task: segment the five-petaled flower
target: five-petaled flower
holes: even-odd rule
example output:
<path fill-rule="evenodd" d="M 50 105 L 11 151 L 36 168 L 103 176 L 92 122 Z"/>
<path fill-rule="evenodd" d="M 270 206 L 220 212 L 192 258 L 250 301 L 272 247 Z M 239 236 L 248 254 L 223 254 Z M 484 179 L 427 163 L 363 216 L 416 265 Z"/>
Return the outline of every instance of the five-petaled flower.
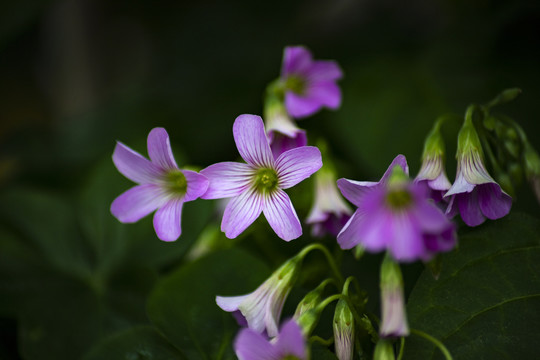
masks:
<path fill-rule="evenodd" d="M 274 158 L 267 139 L 262 119 L 258 116 L 252 115 L 240 115 L 235 121 L 233 127 L 233 134 L 239 153 L 247 163 L 223 162 L 211 165 L 200 172 L 210 180 L 208 191 L 201 197 L 205 199 L 232 198 L 226 206 L 222 221 L 221 228 L 228 238 L 235 238 L 257 219 L 262 212 L 277 235 L 284 240 L 289 241 L 297 238 L 303 233 L 300 222 L 289 197 L 283 190 L 292 187 L 310 176 L 322 166 L 321 152 L 315 147 L 305 146 L 289 150 Z"/>
<path fill-rule="evenodd" d="M 292 117 L 299 118 L 306 117 L 313 114 L 318 111 L 323 107 L 327 107 L 333 109 L 337 109 L 341 103 L 341 91 L 335 82 L 343 76 L 341 69 L 335 61 L 313 60 L 310 52 L 305 47 L 299 46 L 285 47 L 281 75 L 285 88 L 285 105 L 289 113 Z"/>
<path fill-rule="evenodd" d="M 234 347 L 236 354 L 240 360 L 308 360 L 308 353 L 306 343 L 299 325 L 293 320 L 288 320 L 282 325 L 281 330 L 275 339 L 269 340 L 263 335 L 248 328 L 242 329 L 237 336 L 234 343 Z"/>
<path fill-rule="evenodd" d="M 452 217 L 459 213 L 465 223 L 469 226 L 476 226 L 482 224 L 486 218 L 494 220 L 502 217 L 508 214 L 512 205 L 512 199 L 489 174 L 484 165 L 481 144 L 468 111 L 467 116 L 458 136 L 458 145 L 457 156 L 458 166 L 455 181 L 444 197 L 450 199 L 446 214 Z"/>
<path fill-rule="evenodd" d="M 124 223 L 134 223 L 157 209 L 153 221 L 155 230 L 159 239 L 166 241 L 175 241 L 181 234 L 181 216 L 183 203 L 197 199 L 206 192 L 209 182 L 206 177 L 193 171 L 179 169 L 173 156 L 168 135 L 164 128 L 153 128 L 148 136 L 147 144 L 150 161 L 118 141 L 113 154 L 113 161 L 119 172 L 139 185 L 128 190 L 116 198 L 111 205 L 111 212 L 118 220 Z"/>
<path fill-rule="evenodd" d="M 388 250 L 394 259 L 401 262 L 408 262 L 420 259 L 426 261 L 432 258 L 435 253 L 452 249 L 456 243 L 455 226 L 429 198 L 425 188 L 409 181 L 406 171 L 407 167 L 405 158 L 400 154 L 392 163 L 379 183 L 365 182 L 360 182 L 343 179 L 338 180 L 338 186 L 345 197 L 358 207 L 349 221 L 338 235 L 337 239 L 342 249 L 349 249 L 360 244 L 368 251 L 373 252 Z"/>

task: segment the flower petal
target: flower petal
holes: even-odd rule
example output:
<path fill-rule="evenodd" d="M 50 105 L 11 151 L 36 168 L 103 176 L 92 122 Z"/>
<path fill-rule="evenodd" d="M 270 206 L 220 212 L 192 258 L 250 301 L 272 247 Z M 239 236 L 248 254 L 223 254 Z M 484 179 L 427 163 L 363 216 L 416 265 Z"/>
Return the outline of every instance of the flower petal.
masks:
<path fill-rule="evenodd" d="M 282 189 L 277 189 L 275 192 L 265 198 L 265 203 L 263 212 L 270 225 L 279 237 L 286 241 L 289 241 L 298 238 L 302 233 L 302 228 L 295 210 L 288 195 Z"/>
<path fill-rule="evenodd" d="M 245 161 L 250 164 L 259 167 L 272 167 L 274 160 L 266 135 L 263 121 L 260 116 L 244 114 L 237 117 L 233 126 L 233 134 L 237 148 L 240 154 Z"/>
<path fill-rule="evenodd" d="M 133 187 L 120 195 L 113 202 L 110 209 L 112 214 L 120 221 L 124 223 L 132 223 L 137 221 L 149 214 L 167 202 L 167 197 L 161 188 L 152 184 L 146 184 Z"/>
<path fill-rule="evenodd" d="M 407 175 L 409 174 L 409 170 L 408 166 L 407 161 L 404 155 L 400 154 L 393 159 L 393 160 L 384 174 L 380 181 L 381 182 L 386 182 L 392 173 L 394 166 L 400 166 Z"/>
<path fill-rule="evenodd" d="M 165 169 L 178 169 L 178 167 L 173 156 L 171 148 L 169 136 L 164 128 L 155 128 L 150 131 L 147 140 L 147 144 L 148 154 L 153 163 L 154 163 Z"/>
<path fill-rule="evenodd" d="M 279 180 L 279 186 L 284 189 L 292 187 L 310 176 L 322 167 L 322 159 L 321 154 L 318 148 L 310 146 L 301 147 L 289 150 L 280 155 L 276 161 L 275 166 Z"/>
<path fill-rule="evenodd" d="M 207 177 L 194 171 L 186 170 L 182 170 L 182 172 L 186 178 L 187 182 L 187 188 L 185 196 L 183 200 L 186 202 L 194 200 L 200 197 L 205 194 L 207 190 L 209 185 L 209 181 Z"/>
<path fill-rule="evenodd" d="M 343 77 L 343 73 L 337 62 L 330 60 L 315 60 L 311 65 L 307 73 L 307 77 L 308 81 L 313 82 L 335 81 Z"/>
<path fill-rule="evenodd" d="M 359 235 L 359 229 L 363 220 L 363 215 L 358 209 L 355 212 L 341 230 L 337 236 L 337 241 L 342 249 L 350 249 L 356 246 L 362 242 Z"/>
<path fill-rule="evenodd" d="M 299 132 L 293 136 L 285 135 L 277 131 L 271 134 L 269 133 L 271 148 L 274 158 L 278 158 L 281 154 L 287 151 L 295 148 L 302 147 L 307 145 L 307 138 L 306 134 L 304 130 L 299 130 Z"/>
<path fill-rule="evenodd" d="M 394 259 L 400 262 L 411 262 L 420 259 L 424 256 L 425 252 L 423 237 L 418 227 L 418 223 L 407 214 L 395 214 L 392 218 L 391 223 L 386 224 L 393 230 L 392 240 L 389 244 L 389 249 Z"/>
<path fill-rule="evenodd" d="M 154 183 L 163 175 L 163 169 L 149 161 L 138 153 L 128 147 L 120 142 L 117 142 L 112 158 L 115 165 L 119 172 L 132 181 L 141 184 L 147 184 Z"/>
<path fill-rule="evenodd" d="M 283 58 L 282 71 L 281 76 L 286 77 L 291 74 L 305 74 L 309 69 L 312 62 L 312 56 L 310 52 L 305 47 L 299 46 L 292 46 L 290 47 L 285 47 L 284 52 Z"/>
<path fill-rule="evenodd" d="M 360 206 L 362 197 L 372 188 L 373 188 L 379 184 L 378 182 L 374 182 L 364 181 L 363 182 L 342 178 L 337 181 L 337 185 L 343 196 L 352 203 L 357 206 Z"/>
<path fill-rule="evenodd" d="M 248 164 L 233 162 L 221 162 L 212 165 L 200 171 L 202 175 L 206 176 L 209 181 L 209 185 L 207 191 L 200 197 L 204 199 L 215 199 L 232 197 L 237 196 L 246 191 L 250 184 L 255 171 Z"/>
<path fill-rule="evenodd" d="M 512 198 L 501 190 L 499 185 L 495 183 L 487 184 L 477 185 L 478 191 L 479 205 L 482 212 L 486 217 L 492 220 L 498 219 L 507 215 L 511 209 L 512 203 Z"/>
<path fill-rule="evenodd" d="M 301 118 L 309 116 L 313 114 L 319 110 L 323 106 L 318 99 L 312 98 L 297 94 L 291 91 L 287 91 L 285 95 L 285 104 L 287 111 L 292 117 L 297 118 Z"/>
<path fill-rule="evenodd" d="M 240 304 L 250 295 L 248 294 L 249 295 L 233 296 L 226 297 L 220 296 L 216 296 L 216 302 L 219 307 L 225 311 L 230 312 L 237 311 Z"/>
<path fill-rule="evenodd" d="M 319 82 L 311 83 L 307 85 L 304 97 L 311 99 L 318 102 L 318 103 L 331 109 L 337 109 L 341 104 L 341 91 L 335 82 L 330 82 L 327 81 L 323 82 Z"/>
<path fill-rule="evenodd" d="M 184 201 L 183 199 L 171 199 L 155 213 L 153 220 L 154 228 L 159 239 L 165 241 L 174 241 L 178 239 L 181 234 L 181 220 L 182 208 Z"/>
<path fill-rule="evenodd" d="M 298 324 L 293 320 L 286 321 L 282 327 L 275 346 L 281 358 L 285 358 L 288 355 L 292 355 L 302 360 L 306 359 L 307 355 L 305 341 L 302 334 L 302 331 Z"/>
<path fill-rule="evenodd" d="M 277 350 L 264 336 L 248 328 L 245 328 L 240 331 L 235 340 L 234 347 L 236 354 L 239 360 L 280 360 L 281 358 Z"/>
<path fill-rule="evenodd" d="M 473 227 L 482 224 L 485 220 L 485 218 L 481 211 L 480 207 L 478 203 L 478 194 L 476 189 L 470 193 L 456 194 L 456 199 L 453 201 L 457 201 L 459 211 L 462 218 L 465 223 L 469 226 Z"/>
<path fill-rule="evenodd" d="M 250 188 L 237 197 L 233 198 L 226 206 L 222 220 L 221 229 L 229 239 L 237 237 L 239 235 L 256 220 L 261 213 L 263 208 L 263 201 L 262 196 L 256 193 L 254 189 Z"/>

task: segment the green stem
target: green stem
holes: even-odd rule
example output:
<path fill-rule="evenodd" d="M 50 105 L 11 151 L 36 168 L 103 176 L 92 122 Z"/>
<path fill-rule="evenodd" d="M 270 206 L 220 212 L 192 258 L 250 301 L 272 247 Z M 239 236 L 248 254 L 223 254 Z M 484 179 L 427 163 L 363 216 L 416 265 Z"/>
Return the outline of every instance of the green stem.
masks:
<path fill-rule="evenodd" d="M 344 284 L 344 280 L 332 256 L 329 252 L 327 248 L 321 244 L 315 243 L 308 246 L 301 250 L 301 252 L 297 255 L 302 259 L 310 252 L 313 250 L 318 250 L 322 252 L 326 258 L 329 265 L 334 274 L 335 277 L 339 285 L 341 286 Z"/>
<path fill-rule="evenodd" d="M 428 334 L 419 330 L 413 329 L 411 329 L 411 333 L 420 336 L 433 343 L 443 354 L 447 360 L 453 360 L 453 359 L 450 353 L 447 348 L 446 348 L 442 342 Z"/>
<path fill-rule="evenodd" d="M 327 346 L 331 345 L 334 341 L 333 337 L 326 340 L 320 337 L 315 335 L 310 337 L 309 340 L 310 343 L 317 342 L 325 346 Z"/>
<path fill-rule="evenodd" d="M 405 341 L 405 337 L 401 337 L 399 353 L 398 354 L 397 360 L 402 360 L 403 355 L 404 353 Z"/>

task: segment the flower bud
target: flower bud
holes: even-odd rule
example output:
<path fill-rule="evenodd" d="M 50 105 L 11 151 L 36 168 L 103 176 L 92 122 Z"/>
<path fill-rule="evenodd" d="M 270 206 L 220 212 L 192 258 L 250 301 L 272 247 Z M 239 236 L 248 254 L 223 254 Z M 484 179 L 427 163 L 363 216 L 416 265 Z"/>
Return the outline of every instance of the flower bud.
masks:
<path fill-rule="evenodd" d="M 392 345 L 389 341 L 384 339 L 380 339 L 377 343 L 374 352 L 373 360 L 395 360 L 394 350 L 393 349 Z"/>
<path fill-rule="evenodd" d="M 344 299 L 340 299 L 336 306 L 333 322 L 333 327 L 335 347 L 335 351 L 336 355 L 339 360 L 352 360 L 353 358 L 355 329 L 354 328 L 354 317 L 347 303 Z"/>
<path fill-rule="evenodd" d="M 409 335 L 409 330 L 405 308 L 403 290 L 403 281 L 401 271 L 399 265 L 387 254 L 384 258 L 381 267 L 380 281 L 382 309 L 382 318 L 379 332 L 381 337 L 400 337 Z"/>

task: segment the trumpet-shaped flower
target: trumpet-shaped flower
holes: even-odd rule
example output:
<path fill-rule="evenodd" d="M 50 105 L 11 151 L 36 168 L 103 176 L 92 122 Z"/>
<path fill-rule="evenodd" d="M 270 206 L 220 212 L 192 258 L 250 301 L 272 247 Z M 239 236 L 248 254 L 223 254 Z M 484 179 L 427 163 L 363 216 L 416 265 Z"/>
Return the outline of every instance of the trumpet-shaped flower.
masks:
<path fill-rule="evenodd" d="M 328 170 L 323 167 L 315 176 L 315 201 L 306 221 L 307 223 L 312 225 L 312 235 L 320 237 L 327 233 L 337 236 L 340 231 L 350 218 L 352 211 L 348 205 L 347 205 L 338 191 L 335 176 L 332 171 Z"/>
<path fill-rule="evenodd" d="M 425 142 L 422 158 L 422 165 L 420 171 L 414 180 L 420 184 L 424 184 L 429 190 L 430 196 L 436 203 L 441 201 L 445 193 L 450 189 L 451 185 L 446 175 L 444 164 L 444 159 L 445 147 L 442 135 L 441 136 L 440 128 L 445 118 L 440 118 L 435 124 L 433 128 L 428 135 Z"/>
<path fill-rule="evenodd" d="M 308 116 L 318 111 L 323 107 L 327 107 L 333 109 L 337 109 L 341 103 L 341 92 L 335 81 L 343 77 L 342 72 L 337 63 L 333 61 L 324 61 L 318 60 L 314 61 L 310 52 L 305 47 L 299 46 L 293 47 L 286 47 L 284 53 L 281 78 L 285 85 L 285 105 L 289 114 L 296 118 L 300 118 Z"/>
<path fill-rule="evenodd" d="M 451 184 L 448 179 L 444 167 L 444 162 L 441 155 L 430 157 L 424 158 L 421 168 L 415 180 L 418 184 L 424 184 L 429 190 L 429 196 L 436 202 L 440 202 L 443 198 L 443 197 L 450 188 Z"/>
<path fill-rule="evenodd" d="M 480 141 L 471 120 L 467 117 L 458 136 L 458 148 L 457 155 L 458 165 L 455 182 L 444 197 L 450 200 L 446 213 L 451 217 L 459 213 L 463 220 L 468 226 L 477 226 L 484 222 L 486 218 L 494 220 L 503 217 L 509 213 L 512 203 L 512 198 L 502 190 L 498 183 L 489 175 L 484 165 Z"/>
<path fill-rule="evenodd" d="M 404 301 L 404 295 L 402 274 L 399 265 L 392 260 L 388 255 L 384 257 L 381 267 L 380 281 L 381 295 L 381 304 L 382 314 L 381 323 L 379 331 L 381 337 L 400 337 L 409 335 L 409 330 Z"/>
<path fill-rule="evenodd" d="M 298 325 L 294 320 L 290 320 L 284 323 L 278 336 L 270 342 L 264 335 L 247 328 L 242 329 L 237 336 L 234 343 L 234 347 L 236 354 L 240 360 L 308 360 L 308 354 L 306 346 L 306 342 Z"/>
<path fill-rule="evenodd" d="M 273 337 L 277 335 L 278 331 L 278 325 L 283 305 L 297 277 L 298 270 L 301 259 L 296 256 L 286 262 L 278 269 L 261 285 L 253 292 L 247 295 L 228 297 L 216 296 L 216 302 L 220 308 L 228 312 L 232 312 L 235 316 L 240 324 L 247 322 L 248 327 L 258 333 L 266 332 L 269 336 Z"/>
<path fill-rule="evenodd" d="M 355 182 L 344 179 L 338 180 L 338 185 L 344 196 L 359 207 L 337 237 L 338 242 L 343 249 L 349 249 L 360 244 L 368 251 L 373 252 L 388 250 L 396 260 L 403 262 L 414 261 L 418 259 L 429 260 L 435 253 L 452 249 L 456 242 L 455 227 L 447 218 L 429 199 L 424 187 L 410 182 L 405 174 L 406 162 L 404 157 L 398 156 L 391 165 L 379 183 L 369 183 Z"/>
<path fill-rule="evenodd" d="M 289 241 L 298 237 L 302 234 L 301 225 L 290 199 L 283 190 L 292 187 L 310 176 L 322 166 L 321 153 L 316 147 L 306 146 L 289 150 L 275 158 L 272 153 L 267 139 L 262 119 L 258 116 L 252 115 L 240 115 L 235 121 L 233 128 L 233 135 L 240 154 L 247 163 L 226 162 L 218 163 L 205 168 L 200 172 L 210 180 L 207 192 L 201 197 L 205 199 L 232 198 L 226 206 L 222 221 L 221 228 L 228 238 L 235 238 L 257 219 L 262 212 L 277 235 L 284 240 Z"/>
<path fill-rule="evenodd" d="M 164 128 L 153 128 L 148 136 L 147 144 L 150 161 L 120 142 L 116 145 L 113 155 L 113 161 L 119 172 L 139 185 L 128 190 L 116 198 L 111 205 L 111 212 L 118 220 L 124 223 L 134 223 L 157 209 L 153 220 L 154 228 L 159 239 L 166 241 L 175 241 L 181 234 L 181 215 L 184 202 L 193 201 L 206 192 L 209 182 L 206 177 L 193 171 L 179 169 L 173 156 L 168 135 Z"/>

